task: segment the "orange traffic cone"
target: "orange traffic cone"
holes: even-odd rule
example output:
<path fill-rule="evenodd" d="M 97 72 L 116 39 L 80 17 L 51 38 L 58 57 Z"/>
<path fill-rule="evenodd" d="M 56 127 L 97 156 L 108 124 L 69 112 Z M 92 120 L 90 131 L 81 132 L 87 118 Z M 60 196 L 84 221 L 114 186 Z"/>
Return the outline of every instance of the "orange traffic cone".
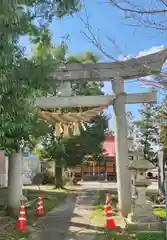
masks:
<path fill-rule="evenodd" d="M 43 200 L 41 196 L 39 196 L 38 199 L 36 213 L 37 216 L 41 216 L 45 215 L 44 211 Z"/>
<path fill-rule="evenodd" d="M 25 206 L 23 201 L 21 201 L 20 210 L 20 211 L 17 223 L 16 222 L 16 227 L 18 231 L 22 232 L 26 232 L 26 219 Z"/>
<path fill-rule="evenodd" d="M 106 193 L 106 197 L 104 209 L 105 214 L 109 213 L 107 212 L 111 210 L 111 205 L 110 194 L 108 193 Z"/>
<path fill-rule="evenodd" d="M 115 229 L 116 227 L 116 223 L 113 217 L 112 211 L 111 210 L 107 212 L 109 213 L 106 214 L 106 228 L 109 229 Z"/>

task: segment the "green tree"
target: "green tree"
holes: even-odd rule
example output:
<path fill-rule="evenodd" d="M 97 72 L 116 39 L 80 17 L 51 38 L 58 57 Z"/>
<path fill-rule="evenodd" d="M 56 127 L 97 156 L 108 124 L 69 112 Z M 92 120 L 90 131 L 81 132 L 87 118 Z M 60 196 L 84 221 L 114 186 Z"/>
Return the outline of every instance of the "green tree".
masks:
<path fill-rule="evenodd" d="M 165 180 L 165 166 L 167 163 L 167 97 L 165 97 L 162 103 L 159 107 L 157 113 L 157 120 L 159 124 L 160 145 L 161 145 L 163 152 L 163 157 L 164 171 L 163 175 Z M 165 195 L 165 183 L 161 181 L 159 181 L 159 192 Z"/>
<path fill-rule="evenodd" d="M 156 123 L 155 112 L 155 106 L 151 104 L 144 104 L 142 109 L 140 111 L 141 116 L 141 120 L 135 122 L 136 127 L 137 125 L 138 131 L 138 137 L 141 144 L 142 145 L 145 158 L 146 159 L 150 161 L 157 161 L 156 154 L 153 148 L 159 144 L 159 139 L 158 137 L 159 131 L 158 127 Z"/>
<path fill-rule="evenodd" d="M 67 1 L 47 1 L 39 0 L 19 1 L 11 0 L 7 2 L 3 1 L 1 5 L 0 16 L 1 37 L 0 46 L 1 50 L 0 63 L 1 74 L 0 77 L 1 97 L 0 101 L 1 105 L 0 109 L 1 113 L 1 119 L 0 142 L 1 148 L 10 148 L 18 149 L 22 136 L 23 130 L 28 129 L 26 122 L 34 121 L 34 117 L 37 113 L 32 108 L 35 97 L 52 92 L 56 86 L 55 79 L 49 76 L 51 72 L 55 71 L 55 67 L 61 62 L 62 49 L 64 50 L 64 45 L 62 44 L 59 48 L 55 48 L 55 52 L 54 56 L 48 49 L 51 49 L 51 38 L 47 29 L 47 26 L 54 16 L 62 17 L 67 14 L 71 14 L 79 8 L 79 1 L 75 0 Z M 38 53 L 30 58 L 26 58 L 23 50 L 19 44 L 19 36 L 29 36 L 32 43 L 37 44 Z M 39 18 L 39 24 L 35 25 L 34 20 Z"/>
<path fill-rule="evenodd" d="M 65 158 L 66 154 L 64 145 L 62 141 L 63 140 L 63 136 L 57 137 L 55 137 L 54 132 L 54 126 L 50 125 L 50 130 L 46 135 L 43 140 L 42 144 L 42 148 L 40 152 L 40 158 L 46 161 L 50 161 L 55 162 L 55 187 L 58 188 L 63 188 L 64 183 L 63 182 L 62 174 L 63 166 L 65 163 Z"/>
<path fill-rule="evenodd" d="M 107 122 L 107 118 L 103 116 L 96 116 L 95 118 L 87 123 L 87 126 L 85 132 L 82 128 L 80 131 L 80 135 L 67 138 L 64 139 L 64 144 L 66 152 L 66 154 L 65 159 L 68 167 L 72 166 L 81 165 L 83 160 L 85 156 L 90 155 L 91 155 L 95 162 L 99 162 L 103 160 L 104 160 L 103 155 L 103 149 L 102 144 L 105 138 L 105 132 L 108 126 Z"/>
<path fill-rule="evenodd" d="M 164 149 L 166 153 L 167 151 L 167 97 L 165 97 L 162 103 L 159 107 L 157 113 L 157 121 L 159 122 L 160 132 L 160 142 L 162 145 L 163 151 Z"/>
<path fill-rule="evenodd" d="M 28 59 L 25 55 L 24 50 L 20 45 L 19 40 L 20 36 L 29 36 L 32 43 L 38 45 L 45 50 L 50 48 L 51 38 L 47 29 L 49 24 L 54 16 L 62 17 L 67 14 L 71 14 L 79 8 L 79 1 L 53 1 L 33 0 L 21 1 L 10 0 L 10 1 L 1 1 L 0 18 L 0 25 L 1 29 L 0 38 L 0 47 L 1 51 L 0 62 L 0 118 L 1 125 L 0 134 L 0 143 L 1 149 L 5 149 L 9 155 L 9 177 L 8 181 L 9 187 L 9 195 L 8 204 L 11 209 L 15 208 L 19 206 L 19 199 L 13 198 L 14 194 L 18 196 L 19 192 L 16 193 L 16 172 L 17 168 L 13 164 L 17 161 L 16 154 L 20 152 L 20 147 L 31 140 L 34 132 L 34 125 L 37 125 L 38 110 L 33 107 L 35 98 L 42 95 L 52 94 L 57 85 L 56 81 L 50 76 L 61 61 L 60 56 L 54 56 L 48 53 L 45 57 L 44 54 L 34 55 Z M 38 24 L 35 24 L 36 20 L 38 20 Z"/>
<path fill-rule="evenodd" d="M 91 155 L 94 157 L 95 161 L 97 161 L 101 160 L 103 155 L 103 151 L 102 144 L 105 138 L 105 134 L 108 128 L 108 120 L 106 116 L 102 113 L 100 115 L 96 116 L 91 120 L 85 123 L 86 127 L 86 132 L 81 129 L 81 133 L 80 136 L 73 137 L 73 139 L 71 142 L 71 147 L 69 147 L 70 145 L 70 138 L 68 141 L 66 153 L 67 153 L 66 161 L 68 162 L 68 165 L 79 164 L 81 164 L 84 156 L 87 155 Z M 103 86 L 104 86 L 102 82 L 94 82 L 84 81 L 82 82 L 73 84 L 73 94 L 76 95 L 90 96 L 93 95 L 105 95 L 102 91 Z M 90 63 L 96 63 L 100 60 L 98 56 L 90 52 L 85 52 L 85 53 L 78 56 L 70 56 L 67 58 L 67 62 L 70 63 L 83 63 L 81 64 Z M 75 148 L 77 148 L 78 149 L 77 154 L 75 154 Z M 73 155 L 71 152 L 73 148 Z"/>
<path fill-rule="evenodd" d="M 167 162 L 166 159 L 167 161 L 167 117 L 166 119 L 167 113 L 167 98 L 165 97 L 161 104 L 156 108 L 156 119 L 157 125 L 159 129 L 159 150 L 160 148 L 162 152 L 163 150 L 163 162 L 162 164 L 161 160 L 158 165 L 158 181 L 159 195 L 160 197 L 164 196 L 165 199 L 165 166 Z M 163 200 L 163 198 L 160 199 Z M 163 166 L 161 165 L 163 164 Z"/>
<path fill-rule="evenodd" d="M 1 30 L 1 42 L 0 40 L 1 54 L 0 60 L 1 78 L 0 84 L 1 90 L 1 97 L 0 101 L 1 105 L 0 109 L 1 115 L 0 119 L 1 123 L 0 137 L 0 142 L 1 148 L 14 149 L 18 150 L 20 147 L 20 143 L 25 134 L 23 132 L 29 130 L 29 124 L 33 121 L 34 123 L 34 117 L 37 113 L 36 110 L 32 109 L 35 97 L 52 92 L 56 87 L 56 80 L 49 76 L 51 72 L 55 71 L 55 67 L 61 62 L 61 51 L 65 45 L 61 45 L 59 49 L 57 47 L 57 57 L 49 52 L 51 39 L 48 31 L 42 20 L 40 22 L 41 26 L 36 26 L 33 20 L 37 17 L 37 11 L 44 20 L 49 21 L 52 15 L 62 10 L 65 15 L 65 9 L 67 14 L 74 9 L 74 2 L 75 2 L 77 6 L 77 1 L 63 1 L 57 3 L 53 1 L 20 1 L 17 5 L 15 0 L 8 2 L 3 1 L 0 12 L 1 18 L 0 24 Z M 41 54 L 36 54 L 30 58 L 25 57 L 23 49 L 19 46 L 19 36 L 30 35 L 30 40 L 38 46 L 38 50 Z M 36 9 L 36 12 L 31 10 L 33 5 Z M 50 15 L 46 14 L 50 9 Z M 28 7 L 26 12 L 24 6 Z M 22 3 L 25 5 L 18 5 Z M 48 6 L 47 10 L 44 8 Z"/>
<path fill-rule="evenodd" d="M 57 138 L 54 134 L 54 128 L 52 125 L 51 129 L 43 139 L 42 143 L 42 148 L 40 151 L 40 158 L 49 161 L 55 161 L 55 188 L 63 188 L 62 172 L 63 166 L 71 167 L 82 164 L 83 159 L 87 155 L 91 155 L 95 162 L 99 162 L 103 160 L 103 150 L 102 143 L 105 137 L 105 131 L 108 126 L 107 122 L 107 118 L 103 116 L 97 116 L 92 120 L 86 123 L 86 130 L 80 129 L 80 135 L 74 136 L 64 137 L 62 136 Z"/>

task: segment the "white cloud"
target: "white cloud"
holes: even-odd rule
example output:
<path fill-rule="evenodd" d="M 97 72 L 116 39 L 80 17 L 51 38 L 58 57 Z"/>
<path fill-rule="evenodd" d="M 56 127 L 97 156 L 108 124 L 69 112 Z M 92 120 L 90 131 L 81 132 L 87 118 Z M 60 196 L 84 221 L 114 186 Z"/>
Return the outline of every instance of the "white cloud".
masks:
<path fill-rule="evenodd" d="M 147 50 L 140 51 L 136 56 L 137 57 L 146 56 L 146 55 L 161 51 L 162 50 L 165 48 L 162 44 L 161 46 L 154 46 L 151 48 Z"/>
<path fill-rule="evenodd" d="M 149 49 L 145 50 L 139 52 L 135 57 L 139 57 L 144 56 L 155 53 L 161 51 L 165 48 L 163 45 L 159 45 L 161 46 L 154 46 Z M 141 87 L 148 88 L 146 87 L 150 87 L 154 85 L 155 85 L 155 76 L 153 75 L 149 76 L 143 77 L 140 78 L 141 82 Z"/>
<path fill-rule="evenodd" d="M 128 56 L 120 55 L 118 56 L 117 60 L 120 61 L 124 61 L 128 60 L 132 58 L 135 58 L 148 55 L 153 53 L 158 52 L 164 49 L 165 47 L 162 45 L 158 46 L 154 46 L 149 49 L 140 51 L 137 55 L 131 54 L 126 55 Z"/>
<path fill-rule="evenodd" d="M 144 56 L 158 52 L 163 50 L 164 49 L 165 49 L 164 45 L 159 45 L 161 46 L 154 46 L 149 49 L 143 50 L 137 53 L 136 55 L 132 54 L 128 54 L 127 56 L 121 55 L 118 56 L 117 60 L 120 61 L 124 61 L 128 60 L 132 58 L 136 58 Z M 156 76 L 153 75 L 151 76 L 142 77 L 140 78 L 141 82 L 140 80 L 141 84 L 141 87 L 148 88 L 149 88 L 156 84 L 155 83 L 156 79 L 155 81 Z M 166 61 L 163 66 L 163 69 L 167 69 L 167 61 Z"/>
<path fill-rule="evenodd" d="M 149 88 L 153 86 L 154 84 L 155 86 L 155 76 L 153 75 L 149 76 L 143 77 L 140 78 L 140 86 L 143 88 Z"/>

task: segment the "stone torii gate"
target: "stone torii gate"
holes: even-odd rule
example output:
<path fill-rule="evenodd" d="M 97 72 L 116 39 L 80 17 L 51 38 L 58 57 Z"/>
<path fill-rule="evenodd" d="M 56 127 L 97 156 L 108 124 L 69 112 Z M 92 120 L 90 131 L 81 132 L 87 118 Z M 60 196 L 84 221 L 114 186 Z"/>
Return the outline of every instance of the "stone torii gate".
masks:
<path fill-rule="evenodd" d="M 125 104 L 148 103 L 156 103 L 156 92 L 154 91 L 147 93 L 126 94 L 124 90 L 124 80 L 128 80 L 151 75 L 156 75 L 160 73 L 163 64 L 167 57 L 167 49 L 142 57 L 134 58 L 126 61 L 92 64 L 68 64 L 62 69 L 55 72 L 55 77 L 60 81 L 62 96 L 44 97 L 38 98 L 36 102 L 36 106 L 43 110 L 41 113 L 42 117 L 54 123 L 63 121 L 67 124 L 68 122 L 85 121 L 95 116 L 97 112 L 102 110 L 109 105 L 113 105 L 115 116 L 115 126 L 116 148 L 116 157 L 117 175 L 118 193 L 119 207 L 123 216 L 127 216 L 131 209 L 131 191 L 130 193 L 131 186 L 130 173 L 127 167 L 129 165 L 128 154 L 127 128 L 126 117 Z M 80 82 L 84 81 L 112 81 L 112 88 L 115 95 L 99 96 L 71 96 L 71 83 Z M 68 107 L 91 107 L 91 111 L 80 113 L 72 113 L 64 114 L 53 111 L 46 114 L 46 109 L 51 109 L 58 108 L 62 109 Z"/>

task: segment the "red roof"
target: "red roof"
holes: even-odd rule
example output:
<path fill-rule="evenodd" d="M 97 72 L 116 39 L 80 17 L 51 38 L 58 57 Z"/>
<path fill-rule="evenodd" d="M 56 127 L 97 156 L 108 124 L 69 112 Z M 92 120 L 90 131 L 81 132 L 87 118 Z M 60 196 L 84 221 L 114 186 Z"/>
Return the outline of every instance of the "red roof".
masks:
<path fill-rule="evenodd" d="M 103 144 L 104 154 L 104 156 L 109 157 L 114 157 L 115 155 L 115 137 L 113 136 L 107 136 Z"/>

